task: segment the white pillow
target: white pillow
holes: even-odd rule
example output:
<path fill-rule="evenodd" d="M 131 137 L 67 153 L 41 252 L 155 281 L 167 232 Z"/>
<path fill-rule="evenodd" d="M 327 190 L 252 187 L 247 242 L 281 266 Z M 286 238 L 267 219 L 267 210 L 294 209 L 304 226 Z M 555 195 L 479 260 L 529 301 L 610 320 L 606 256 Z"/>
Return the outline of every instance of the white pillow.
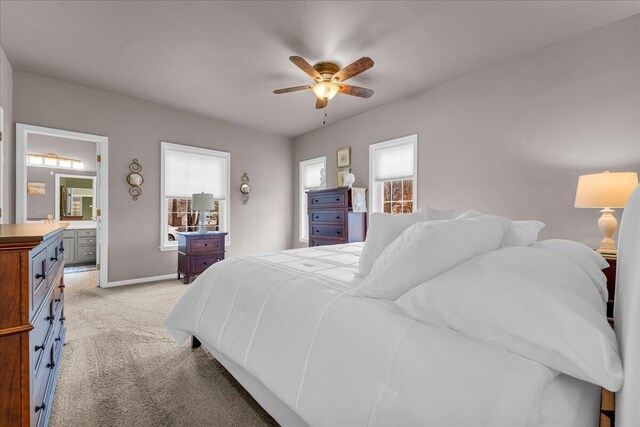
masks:
<path fill-rule="evenodd" d="M 533 220 L 527 220 L 523 221 L 511 221 L 509 229 L 505 235 L 501 244 L 500 247 L 519 246 L 529 246 L 537 240 L 539 232 L 544 228 L 545 224 L 539 221 Z M 487 215 L 476 211 L 470 210 L 458 216 L 457 219 L 465 219 L 481 217 Z"/>
<path fill-rule="evenodd" d="M 447 219 L 455 217 L 454 210 L 442 211 L 430 208 L 423 208 L 411 214 L 395 215 L 380 213 L 373 213 L 370 217 L 365 243 L 359 261 L 359 275 L 364 278 L 369 274 L 374 263 L 386 247 L 396 239 L 404 230 L 418 222 Z"/>
<path fill-rule="evenodd" d="M 616 337 L 605 318 L 605 306 L 584 269 L 567 259 L 550 252 L 530 247 L 510 247 L 484 253 L 414 288 L 399 298 L 395 304 L 410 316 L 419 320 L 453 329 L 473 338 L 501 348 L 569 375 L 617 391 L 622 383 L 622 367 L 618 354 Z"/>
<path fill-rule="evenodd" d="M 493 216 L 485 216 L 478 218 L 434 221 L 417 223 L 407 229 L 385 249 L 375 262 L 370 274 L 365 278 L 360 286 L 352 291 L 351 295 L 377 298 L 396 299 L 413 287 L 479 254 L 498 248 L 501 241 L 509 225 L 509 219 Z"/>
<path fill-rule="evenodd" d="M 575 241 L 560 239 L 552 239 L 535 242 L 532 247 L 552 252 L 568 258 L 588 272 L 593 282 L 596 286 L 604 301 L 608 301 L 607 278 L 601 270 L 610 266 L 608 262 L 596 251 L 587 246 Z"/>
<path fill-rule="evenodd" d="M 546 225 L 540 221 L 532 220 L 527 220 L 525 221 L 512 221 L 508 230 L 504 237 L 500 247 L 519 246 L 529 246 L 536 242 L 540 231 Z"/>

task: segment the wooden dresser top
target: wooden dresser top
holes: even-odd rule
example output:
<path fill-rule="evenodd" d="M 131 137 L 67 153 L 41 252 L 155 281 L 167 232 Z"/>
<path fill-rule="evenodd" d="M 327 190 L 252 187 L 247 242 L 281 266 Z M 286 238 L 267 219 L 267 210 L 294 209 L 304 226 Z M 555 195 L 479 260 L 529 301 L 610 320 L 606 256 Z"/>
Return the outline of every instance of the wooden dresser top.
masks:
<path fill-rule="evenodd" d="M 69 223 L 33 223 L 29 224 L 4 224 L 0 225 L 0 243 L 29 242 L 39 242 L 45 240 L 50 236 L 69 226 Z"/>

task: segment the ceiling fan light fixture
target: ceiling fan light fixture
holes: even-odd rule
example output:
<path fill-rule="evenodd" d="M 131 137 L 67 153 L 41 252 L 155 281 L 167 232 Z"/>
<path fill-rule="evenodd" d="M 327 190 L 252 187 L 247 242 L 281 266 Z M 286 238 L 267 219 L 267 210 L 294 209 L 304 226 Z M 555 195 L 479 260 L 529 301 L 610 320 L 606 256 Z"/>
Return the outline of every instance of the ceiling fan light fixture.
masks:
<path fill-rule="evenodd" d="M 338 84 L 331 82 L 324 81 L 314 85 L 312 89 L 315 94 L 319 99 L 326 100 L 331 100 L 338 92 L 340 88 Z"/>

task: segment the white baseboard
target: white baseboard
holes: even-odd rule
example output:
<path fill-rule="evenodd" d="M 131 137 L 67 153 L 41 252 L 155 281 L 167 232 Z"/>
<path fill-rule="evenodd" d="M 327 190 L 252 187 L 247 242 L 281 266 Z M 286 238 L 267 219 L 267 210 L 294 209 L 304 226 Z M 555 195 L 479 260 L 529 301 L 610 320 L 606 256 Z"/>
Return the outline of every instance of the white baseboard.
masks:
<path fill-rule="evenodd" d="M 173 279 L 177 280 L 177 276 L 174 272 L 173 274 L 155 276 L 139 278 L 123 280 L 119 281 L 108 282 L 105 286 L 100 287 L 112 287 L 129 285 L 150 282 L 156 281 L 169 280 Z"/>

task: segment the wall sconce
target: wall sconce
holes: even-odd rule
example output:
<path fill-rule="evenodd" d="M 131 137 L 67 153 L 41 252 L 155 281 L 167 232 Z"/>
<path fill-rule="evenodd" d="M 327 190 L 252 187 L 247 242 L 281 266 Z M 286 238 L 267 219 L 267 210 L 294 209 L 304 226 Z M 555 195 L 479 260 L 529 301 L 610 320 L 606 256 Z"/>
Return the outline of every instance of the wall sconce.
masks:
<path fill-rule="evenodd" d="M 130 172 L 127 176 L 127 183 L 130 185 L 129 192 L 135 202 L 142 193 L 142 189 L 140 188 L 144 181 L 143 177 L 140 173 L 142 168 L 137 159 L 133 159 L 132 163 L 130 163 L 129 168 Z"/>
<path fill-rule="evenodd" d="M 241 190 L 242 196 L 243 204 L 247 204 L 250 198 L 250 194 L 251 190 L 250 183 L 249 185 L 250 179 L 245 171 L 244 172 L 241 179 L 242 183 L 240 187 L 240 192 Z"/>

